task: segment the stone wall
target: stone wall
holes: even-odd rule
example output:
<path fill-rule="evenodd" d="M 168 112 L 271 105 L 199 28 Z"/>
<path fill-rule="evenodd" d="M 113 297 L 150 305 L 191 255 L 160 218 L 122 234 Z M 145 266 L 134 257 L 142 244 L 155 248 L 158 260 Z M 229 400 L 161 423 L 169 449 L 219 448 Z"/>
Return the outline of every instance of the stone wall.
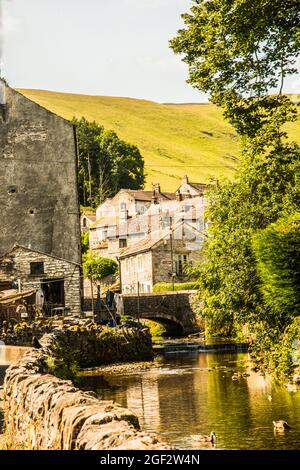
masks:
<path fill-rule="evenodd" d="M 172 260 L 170 240 L 166 240 L 166 242 L 162 243 L 155 247 L 152 254 L 153 258 L 153 285 L 162 282 L 172 282 Z M 185 239 L 173 239 L 173 270 L 175 273 L 176 266 L 176 262 L 178 255 L 187 255 L 189 263 L 195 264 L 203 259 L 203 256 L 201 252 L 201 246 L 200 242 L 196 242 L 196 250 L 192 243 Z M 183 275 L 174 277 L 174 282 L 179 283 L 188 281 L 190 278 Z"/>
<path fill-rule="evenodd" d="M 73 315 L 80 315 L 81 311 L 81 293 L 80 266 L 71 262 L 22 247 L 16 247 L 6 256 L 0 259 L 0 282 L 9 280 L 13 281 L 21 280 L 21 289 L 24 290 L 34 288 L 39 288 L 42 280 L 60 279 L 64 280 L 65 307 L 69 308 Z M 37 276 L 31 275 L 30 268 L 30 264 L 36 262 L 44 262 L 44 274 Z"/>
<path fill-rule="evenodd" d="M 74 128 L 71 123 L 38 105 L 13 89 L 6 87 L 0 82 L 5 95 L 5 112 L 0 119 L 0 196 L 1 216 L 0 239 L 0 254 L 4 254 L 10 251 L 15 244 L 30 246 L 34 249 L 76 262 L 80 264 L 80 230 L 77 179 L 77 159 L 76 142 Z"/>
<path fill-rule="evenodd" d="M 12 366 L 7 370 L 4 387 L 5 407 L 6 435 L 7 448 L 35 450 L 127 450 L 168 449 L 167 445 L 160 441 L 158 437 L 141 431 L 139 425 L 137 417 L 131 412 L 110 401 L 99 401 L 92 392 L 83 392 L 76 388 L 70 381 L 62 380 L 50 374 L 47 368 L 45 358 L 49 355 L 55 338 L 53 334 L 44 336 L 42 343 L 44 348 L 27 353 L 17 365 Z"/>

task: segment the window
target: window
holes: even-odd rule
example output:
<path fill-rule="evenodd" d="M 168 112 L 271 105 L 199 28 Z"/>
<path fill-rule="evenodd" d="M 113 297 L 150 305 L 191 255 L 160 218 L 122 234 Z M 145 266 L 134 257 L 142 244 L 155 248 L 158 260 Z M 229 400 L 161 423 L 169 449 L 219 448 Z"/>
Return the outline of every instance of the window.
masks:
<path fill-rule="evenodd" d="M 83 218 L 83 227 L 86 228 L 87 226 L 87 219 L 85 218 Z"/>
<path fill-rule="evenodd" d="M 179 276 L 183 276 L 184 274 L 184 269 L 188 259 L 187 255 L 177 255 L 176 264 L 176 275 Z"/>
<path fill-rule="evenodd" d="M 30 274 L 34 276 L 36 276 L 44 274 L 44 262 L 33 262 L 31 263 L 30 264 Z"/>
<path fill-rule="evenodd" d="M 137 268 L 140 273 L 143 269 L 143 255 L 139 255 L 137 258 Z"/>
<path fill-rule="evenodd" d="M 127 239 L 119 239 L 119 248 L 126 248 L 127 246 Z"/>

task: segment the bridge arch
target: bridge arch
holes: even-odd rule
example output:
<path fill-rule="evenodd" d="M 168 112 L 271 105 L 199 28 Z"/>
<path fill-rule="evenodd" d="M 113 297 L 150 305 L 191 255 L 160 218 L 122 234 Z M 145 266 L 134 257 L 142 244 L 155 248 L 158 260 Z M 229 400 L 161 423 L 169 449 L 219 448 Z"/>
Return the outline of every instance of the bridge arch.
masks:
<path fill-rule="evenodd" d="M 175 317 L 169 314 L 155 312 L 151 313 L 147 313 L 142 313 L 140 316 L 141 319 L 151 320 L 161 324 L 166 328 L 166 335 L 169 336 L 183 336 L 184 332 L 184 325 Z"/>

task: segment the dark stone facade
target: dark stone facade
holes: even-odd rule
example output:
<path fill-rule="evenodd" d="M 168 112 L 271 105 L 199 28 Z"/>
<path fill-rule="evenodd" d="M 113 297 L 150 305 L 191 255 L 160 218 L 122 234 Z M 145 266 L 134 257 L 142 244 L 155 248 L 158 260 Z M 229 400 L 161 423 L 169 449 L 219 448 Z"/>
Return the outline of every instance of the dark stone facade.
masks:
<path fill-rule="evenodd" d="M 1 212 L 0 237 L 0 255 L 10 252 L 15 244 L 21 245 L 76 263 L 81 264 L 79 211 L 77 181 L 77 158 L 75 130 L 72 124 L 60 117 L 48 111 L 0 82 L 1 103 L 0 116 L 0 200 Z"/>

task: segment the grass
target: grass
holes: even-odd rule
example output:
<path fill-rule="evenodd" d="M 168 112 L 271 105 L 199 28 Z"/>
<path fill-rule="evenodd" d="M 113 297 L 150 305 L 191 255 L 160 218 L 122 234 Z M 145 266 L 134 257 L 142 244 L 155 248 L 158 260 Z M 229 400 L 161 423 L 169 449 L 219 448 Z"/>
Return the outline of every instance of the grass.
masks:
<path fill-rule="evenodd" d="M 149 101 L 126 98 L 80 95 L 37 90 L 19 89 L 22 94 L 53 112 L 68 119 L 84 117 L 89 120 L 94 120 L 105 127 L 116 131 L 120 138 L 138 146 L 144 156 L 147 176 L 146 189 L 151 188 L 151 182 L 160 182 L 164 191 L 173 191 L 178 188 L 182 177 L 186 174 L 190 176 L 191 181 L 198 182 L 206 182 L 212 177 L 222 178 L 227 177 L 232 179 L 238 162 L 240 149 L 238 137 L 232 127 L 223 119 L 221 111 L 211 104 L 160 104 Z M 300 121 L 288 126 L 291 137 L 300 143 Z"/>
<path fill-rule="evenodd" d="M 196 290 L 199 288 L 196 281 L 192 282 L 191 280 L 191 282 L 179 283 L 174 283 L 174 291 Z M 173 288 L 172 283 L 165 283 L 161 282 L 163 283 L 158 283 L 154 285 L 153 292 L 166 292 L 173 291 Z"/>

